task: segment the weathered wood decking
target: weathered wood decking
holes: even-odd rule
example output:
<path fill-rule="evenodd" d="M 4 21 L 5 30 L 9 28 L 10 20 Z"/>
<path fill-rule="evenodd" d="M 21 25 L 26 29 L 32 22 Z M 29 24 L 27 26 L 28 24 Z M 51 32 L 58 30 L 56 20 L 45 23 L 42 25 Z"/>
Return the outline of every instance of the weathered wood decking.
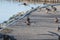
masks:
<path fill-rule="evenodd" d="M 58 34 L 60 34 L 59 30 L 58 32 L 57 29 L 58 25 L 60 25 L 60 6 L 58 6 L 57 9 L 58 9 L 57 12 L 52 12 L 48 14 L 46 14 L 45 9 L 42 9 L 40 12 L 39 9 L 31 14 L 30 16 L 31 20 L 31 26 L 27 26 L 26 23 L 24 23 L 26 19 L 25 17 L 23 20 L 19 20 L 15 23 L 7 27 L 13 29 L 13 32 L 9 34 L 11 35 L 14 35 L 17 40 L 58 40 L 58 36 L 54 34 L 49 33 L 52 32 L 54 32 Z M 55 23 L 54 20 L 54 18 L 57 16 L 59 20 L 59 23 Z"/>

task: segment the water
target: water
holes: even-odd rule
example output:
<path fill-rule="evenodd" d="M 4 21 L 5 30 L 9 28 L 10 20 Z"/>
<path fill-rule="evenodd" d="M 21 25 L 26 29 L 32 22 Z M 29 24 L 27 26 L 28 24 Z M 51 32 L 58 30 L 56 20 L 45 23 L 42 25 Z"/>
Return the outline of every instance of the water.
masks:
<path fill-rule="evenodd" d="M 18 13 L 19 12 L 25 11 L 24 12 L 31 9 L 31 7 L 37 7 L 37 5 L 31 4 L 30 4 L 27 6 L 22 5 L 22 2 L 18 3 L 20 2 L 11 2 L 4 0 L 0 0 L 0 23 L 1 23 L 7 20 L 12 16 Z"/>

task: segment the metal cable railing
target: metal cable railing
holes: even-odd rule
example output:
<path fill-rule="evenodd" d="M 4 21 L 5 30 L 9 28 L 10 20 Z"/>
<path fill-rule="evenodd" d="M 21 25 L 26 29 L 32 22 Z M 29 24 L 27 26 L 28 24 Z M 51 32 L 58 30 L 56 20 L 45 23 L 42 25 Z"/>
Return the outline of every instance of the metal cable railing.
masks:
<path fill-rule="evenodd" d="M 20 20 L 29 15 L 33 12 L 37 10 L 39 8 L 44 8 L 49 6 L 53 6 L 60 5 L 60 4 L 45 4 L 47 5 L 39 6 L 27 12 L 22 15 L 15 16 L 15 17 L 10 20 L 6 20 L 8 21 L 6 23 L 2 23 L 2 26 L 1 27 L 10 25 L 14 23 L 18 20 Z"/>
<path fill-rule="evenodd" d="M 23 14 L 19 14 L 9 20 L 8 19 L 6 23 L 2 23 L 1 26 L 2 27 L 4 27 L 5 29 L 5 27 L 10 25 L 14 23 L 19 20 L 20 20 L 29 15 L 31 14 L 29 13 L 33 13 L 32 12 L 37 10 L 38 7 L 37 7 L 29 11 L 27 11 L 27 12 Z"/>

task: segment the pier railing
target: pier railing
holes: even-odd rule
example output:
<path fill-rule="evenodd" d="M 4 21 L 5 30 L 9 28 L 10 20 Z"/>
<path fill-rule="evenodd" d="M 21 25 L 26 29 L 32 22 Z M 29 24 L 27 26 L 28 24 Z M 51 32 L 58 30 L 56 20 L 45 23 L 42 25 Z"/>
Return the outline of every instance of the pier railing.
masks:
<path fill-rule="evenodd" d="M 11 18 L 5 22 L 4 21 L 1 25 L 2 28 L 4 28 L 14 23 L 19 20 L 20 20 L 29 15 L 31 14 L 29 13 L 33 13 L 32 12 L 37 10 L 39 8 L 37 7 L 35 8 L 30 10 L 23 14 L 18 13 L 18 14 Z"/>
<path fill-rule="evenodd" d="M 11 18 L 9 19 L 11 20 L 7 20 L 7 21 L 2 23 L 1 27 L 5 27 L 10 25 L 14 23 L 19 20 L 20 20 L 29 15 L 33 12 L 37 10 L 39 8 L 44 8 L 49 6 L 53 6 L 60 5 L 60 4 L 45 4 L 47 5 L 39 6 L 30 10 L 23 14 L 22 15 L 18 13 L 17 15 Z"/>
<path fill-rule="evenodd" d="M 60 0 L 17 0 L 15 1 L 22 2 L 26 2 L 37 3 L 42 3 L 40 2 L 49 3 L 60 3 Z"/>

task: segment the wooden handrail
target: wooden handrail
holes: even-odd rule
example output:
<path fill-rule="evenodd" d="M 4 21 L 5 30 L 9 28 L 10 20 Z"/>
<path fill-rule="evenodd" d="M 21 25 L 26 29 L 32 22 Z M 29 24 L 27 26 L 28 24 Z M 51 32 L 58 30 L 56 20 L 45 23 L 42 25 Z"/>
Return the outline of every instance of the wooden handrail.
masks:
<path fill-rule="evenodd" d="M 60 3 L 60 1 L 58 0 L 15 0 L 20 2 L 21 1 L 33 2 L 39 3 L 40 2 L 51 3 Z"/>

